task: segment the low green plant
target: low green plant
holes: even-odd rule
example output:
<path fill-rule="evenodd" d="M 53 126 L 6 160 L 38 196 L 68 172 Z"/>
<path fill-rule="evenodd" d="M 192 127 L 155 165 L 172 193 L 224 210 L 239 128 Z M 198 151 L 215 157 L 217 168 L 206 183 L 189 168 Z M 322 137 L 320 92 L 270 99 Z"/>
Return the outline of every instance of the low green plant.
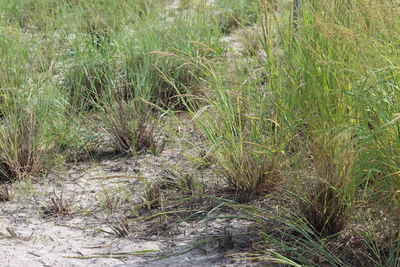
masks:
<path fill-rule="evenodd" d="M 217 8 L 216 15 L 217 24 L 219 27 L 222 33 L 227 34 L 231 33 L 235 29 L 241 26 L 248 26 L 256 23 L 258 18 L 259 12 L 258 13 L 259 4 L 259 0 L 240 0 L 236 1 L 222 0 L 217 0 L 215 4 Z"/>

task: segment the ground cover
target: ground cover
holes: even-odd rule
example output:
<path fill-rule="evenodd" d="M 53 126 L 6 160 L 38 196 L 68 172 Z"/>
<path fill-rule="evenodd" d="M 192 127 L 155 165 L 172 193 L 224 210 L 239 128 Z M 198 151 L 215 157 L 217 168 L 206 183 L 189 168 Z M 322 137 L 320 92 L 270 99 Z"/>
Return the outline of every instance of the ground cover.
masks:
<path fill-rule="evenodd" d="M 89 265 L 164 266 L 400 266 L 399 97 L 399 30 L 400 6 L 396 1 L 359 0 L 349 1 L 194 0 L 156 1 L 133 0 L 111 1 L 0 0 L 0 263 L 7 266 L 85 266 Z"/>

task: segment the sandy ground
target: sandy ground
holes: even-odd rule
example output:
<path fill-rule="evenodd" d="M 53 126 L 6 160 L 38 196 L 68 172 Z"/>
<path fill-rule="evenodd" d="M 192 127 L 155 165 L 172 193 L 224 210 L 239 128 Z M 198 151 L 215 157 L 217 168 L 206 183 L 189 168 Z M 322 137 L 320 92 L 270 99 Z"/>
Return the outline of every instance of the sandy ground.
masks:
<path fill-rule="evenodd" d="M 139 223 L 127 220 L 131 231 L 128 237 L 118 237 L 109 226 L 118 220 L 135 217 L 135 208 L 143 204 L 143 188 L 168 175 L 186 172 L 195 173 L 198 179 L 212 179 L 212 169 L 206 168 L 196 171 L 196 164 L 191 161 L 189 155 L 197 155 L 198 151 L 186 144 L 185 140 L 202 144 L 201 137 L 197 135 L 191 126 L 189 119 L 184 124 L 188 127 L 176 126 L 174 130 L 179 134 L 162 134 L 161 139 L 167 140 L 164 150 L 158 155 L 146 154 L 135 157 L 123 156 L 116 156 L 110 153 L 89 161 L 71 164 L 63 171 L 51 173 L 35 181 L 21 181 L 13 185 L 13 200 L 6 202 L 0 202 L 0 266 L 257 266 L 256 262 L 246 263 L 230 255 L 243 251 L 251 245 L 251 238 L 246 234 L 251 226 L 249 222 L 236 219 L 222 219 L 208 220 L 204 218 L 192 221 L 186 221 L 184 216 L 163 228 L 158 227 L 157 220 Z M 69 211 L 65 214 L 55 211 L 52 199 L 69 205 Z M 221 242 L 229 232 L 232 237 L 227 244 Z M 212 216 L 222 215 L 224 211 L 216 209 Z"/>

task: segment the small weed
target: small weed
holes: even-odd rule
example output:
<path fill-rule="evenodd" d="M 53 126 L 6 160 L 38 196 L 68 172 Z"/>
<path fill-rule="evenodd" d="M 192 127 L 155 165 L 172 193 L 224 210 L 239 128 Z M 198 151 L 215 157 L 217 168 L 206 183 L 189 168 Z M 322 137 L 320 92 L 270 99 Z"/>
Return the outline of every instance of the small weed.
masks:
<path fill-rule="evenodd" d="M 199 153 L 199 158 L 196 160 L 200 163 L 198 167 L 197 167 L 198 169 L 205 168 L 212 166 L 215 162 L 215 157 L 214 159 L 210 152 L 205 151 L 207 150 L 201 149 Z"/>
<path fill-rule="evenodd" d="M 12 201 L 11 200 L 13 199 L 14 195 L 13 196 L 12 186 L 10 185 L 0 185 L 0 202 Z"/>
<path fill-rule="evenodd" d="M 120 204 L 120 199 L 118 195 L 112 193 L 108 190 L 104 190 L 103 194 L 103 198 L 101 202 L 101 206 L 105 206 L 103 207 L 109 210 L 108 211 L 112 213 L 117 210 Z"/>
<path fill-rule="evenodd" d="M 144 200 L 146 207 L 148 210 L 157 209 L 163 209 L 164 205 L 164 196 L 161 189 L 161 183 L 157 182 L 153 184 L 148 186 L 144 193 Z"/>
<path fill-rule="evenodd" d="M 225 226 L 224 231 L 224 233 L 223 234 L 219 240 L 218 245 L 219 249 L 225 251 L 229 249 L 233 249 L 235 244 L 232 233 L 227 230 Z"/>
<path fill-rule="evenodd" d="M 182 193 L 183 194 L 195 196 L 195 195 L 203 193 L 206 191 L 206 185 L 197 179 L 196 178 L 193 174 L 189 173 L 184 173 L 178 177 L 177 181 L 176 181 L 178 188 Z"/>
<path fill-rule="evenodd" d="M 190 195 L 194 196 L 197 194 L 206 192 L 206 184 L 201 182 L 191 173 L 185 173 L 181 171 L 177 171 L 169 169 L 165 169 L 162 173 L 162 178 L 160 182 L 160 189 L 172 190 L 174 192 L 178 191 L 181 195 Z"/>
<path fill-rule="evenodd" d="M 67 215 L 72 213 L 72 203 L 68 202 L 63 199 L 63 195 L 62 192 L 59 196 L 54 192 L 53 191 L 53 195 L 50 199 L 51 201 L 48 205 L 48 206 L 43 208 L 44 214 L 49 215 Z"/>

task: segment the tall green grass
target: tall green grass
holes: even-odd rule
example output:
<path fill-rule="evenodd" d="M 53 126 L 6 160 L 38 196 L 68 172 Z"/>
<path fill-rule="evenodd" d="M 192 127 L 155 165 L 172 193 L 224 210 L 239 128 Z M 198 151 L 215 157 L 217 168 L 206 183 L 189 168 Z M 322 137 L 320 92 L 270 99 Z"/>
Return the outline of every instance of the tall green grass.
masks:
<path fill-rule="evenodd" d="M 266 58 L 254 60 L 263 75 L 257 76 L 260 71 L 253 68 L 254 62 L 241 68 L 233 74 L 206 62 L 199 66 L 206 74 L 205 105 L 202 109 L 189 108 L 195 120 L 208 141 L 221 175 L 234 188 L 250 199 L 265 192 L 263 184 L 268 183 L 275 185 L 279 182 L 287 185 L 297 205 L 294 211 L 318 238 L 336 238 L 357 220 L 360 203 L 368 202 L 371 208 L 390 217 L 399 210 L 398 155 L 398 65 L 398 36 L 399 10 L 392 1 L 304 1 L 296 29 L 290 20 L 282 21 L 278 14 L 274 14 L 265 1 L 261 1 L 259 17 L 263 31 L 260 37 Z M 390 255 L 396 255 L 392 247 L 384 244 L 377 233 L 374 238 L 382 246 L 386 247 Z M 380 259 L 381 264 L 396 264 L 395 256 Z M 399 227 L 398 222 L 393 220 L 395 227 Z M 242 201 L 242 196 L 236 199 Z"/>
<path fill-rule="evenodd" d="M 123 63 L 123 74 L 126 80 L 126 86 L 129 94 L 134 97 L 141 98 L 163 105 L 176 105 L 179 109 L 179 98 L 175 96 L 179 93 L 191 93 L 196 90 L 201 79 L 201 74 L 193 64 L 189 64 L 181 57 L 212 57 L 221 52 L 222 48 L 218 35 L 218 29 L 212 25 L 208 25 L 207 17 L 208 13 L 197 14 L 184 16 L 177 16 L 172 21 L 155 24 L 154 17 L 145 18 L 126 35 L 122 36 L 119 52 Z M 173 79 L 177 88 L 173 88 L 162 76 L 165 75 Z M 201 46 L 208 46 L 212 49 L 205 49 Z"/>
<path fill-rule="evenodd" d="M 279 112 L 289 119 L 284 127 L 291 129 L 291 138 L 300 137 L 298 155 L 302 163 L 296 166 L 299 179 L 294 180 L 296 186 L 293 190 L 299 204 L 298 209 L 311 229 L 323 237 L 329 237 L 340 233 L 359 216 L 358 205 L 367 201 L 372 209 L 382 213 L 389 218 L 398 212 L 398 193 L 399 187 L 396 167 L 398 163 L 396 153 L 397 126 L 398 94 L 398 54 L 393 48 L 393 44 L 398 42 L 399 9 L 390 1 L 308 1 L 303 3 L 301 15 L 296 29 L 291 28 L 291 21 L 285 24 L 275 23 L 276 35 L 267 30 L 273 17 L 265 12 L 264 36 L 267 59 L 266 70 L 275 70 L 277 75 L 268 75 L 277 86 L 273 88 L 272 95 L 279 96 L 280 108 Z M 380 251 L 379 265 L 396 266 L 396 245 L 386 245 L 374 232 L 374 240 L 389 251 L 387 256 L 383 257 Z M 399 227 L 398 220 L 393 220 L 394 227 Z M 273 43 L 280 43 L 279 48 L 273 47 Z M 279 55 L 279 61 L 271 59 Z"/>
<path fill-rule="evenodd" d="M 237 200 L 241 202 L 247 202 L 256 196 L 271 192 L 277 184 L 282 179 L 280 169 L 284 163 L 283 152 L 286 140 L 286 132 L 280 128 L 280 117 L 274 113 L 276 107 L 267 91 L 258 87 L 256 83 L 250 81 L 238 84 L 232 76 L 230 81 L 218 77 L 227 70 L 217 71 L 213 68 L 205 68 L 210 78 L 207 85 L 206 106 L 197 111 L 192 109 L 194 119 L 204 134 L 210 144 L 213 155 L 221 169 L 220 173 L 237 192 Z"/>

